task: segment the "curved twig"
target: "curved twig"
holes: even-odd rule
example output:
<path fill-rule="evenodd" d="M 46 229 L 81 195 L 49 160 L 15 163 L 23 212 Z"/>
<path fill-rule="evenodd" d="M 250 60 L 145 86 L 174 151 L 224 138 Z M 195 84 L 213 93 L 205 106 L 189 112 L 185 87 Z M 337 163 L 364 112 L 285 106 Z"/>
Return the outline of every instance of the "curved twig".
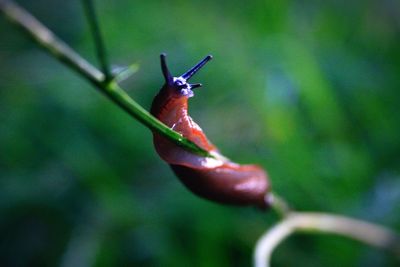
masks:
<path fill-rule="evenodd" d="M 254 253 L 254 266 L 259 267 L 268 267 L 271 259 L 271 256 L 276 247 L 286 238 L 292 234 L 297 232 L 316 233 L 326 233 L 335 234 L 357 240 L 366 244 L 390 251 L 400 258 L 400 238 L 398 234 L 384 227 L 363 221 L 341 216 L 324 213 L 308 212 L 289 212 L 285 218 L 265 233 L 258 241 Z"/>

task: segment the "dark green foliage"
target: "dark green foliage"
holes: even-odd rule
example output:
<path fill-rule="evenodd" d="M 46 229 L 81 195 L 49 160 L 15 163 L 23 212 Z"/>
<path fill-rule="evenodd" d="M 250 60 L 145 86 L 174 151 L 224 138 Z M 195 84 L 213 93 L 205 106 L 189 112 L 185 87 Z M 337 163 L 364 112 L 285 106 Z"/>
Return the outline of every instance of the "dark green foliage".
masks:
<path fill-rule="evenodd" d="M 97 8 L 111 63 L 123 65 L 140 62 L 140 70 L 122 85 L 134 99 L 147 108 L 163 82 L 159 62 L 159 53 L 168 52 L 171 71 L 180 73 L 207 54 L 214 54 L 213 62 L 194 78 L 193 82 L 202 82 L 203 86 L 190 101 L 190 112 L 224 154 L 239 162 L 261 164 L 268 169 L 274 189 L 299 210 L 314 210 L 341 213 L 400 229 L 400 43 L 399 4 L 395 1 L 180 1 L 125 1 L 98 1 Z M 93 89 L 89 84 L 40 50 L 1 17 L 0 28 L 0 266 L 250 266 L 253 247 L 259 235 L 271 225 L 275 216 L 250 209 L 218 206 L 195 197 L 182 186 L 154 151 L 150 132 Z M 343 238 L 296 235 L 278 249 L 273 260 L 273 266 L 396 266 L 389 255 Z M 79 1 L 19 1 L 68 43 L 92 62 L 96 62 L 93 43 Z"/>

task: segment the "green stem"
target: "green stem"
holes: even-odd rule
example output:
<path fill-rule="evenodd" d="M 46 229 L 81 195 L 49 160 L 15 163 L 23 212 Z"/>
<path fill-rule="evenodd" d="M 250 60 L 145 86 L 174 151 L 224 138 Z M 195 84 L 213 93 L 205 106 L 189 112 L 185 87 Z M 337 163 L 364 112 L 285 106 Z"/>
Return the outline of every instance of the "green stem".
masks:
<path fill-rule="evenodd" d="M 109 66 L 109 61 L 108 61 L 104 43 L 100 29 L 93 2 L 92 0 L 82 0 L 83 7 L 89 24 L 91 34 L 92 34 L 95 45 L 97 57 L 99 61 L 102 70 L 105 76 L 105 81 L 109 81 L 113 78 Z"/>
<path fill-rule="evenodd" d="M 270 193 L 271 197 L 271 207 L 281 218 L 285 218 L 289 213 L 290 215 L 291 210 L 289 206 L 284 199 L 280 197 L 280 196 L 273 192 Z"/>
<path fill-rule="evenodd" d="M 56 36 L 52 32 L 29 13 L 13 1 L 9 0 L 0 0 L 0 10 L 4 13 L 7 18 L 22 29 L 24 33 L 30 37 L 47 52 L 65 64 L 70 68 L 92 83 L 93 85 L 134 118 L 151 130 L 159 133 L 178 145 L 190 151 L 199 155 L 213 157 L 209 153 L 181 135 L 168 127 L 154 117 L 130 97 L 116 82 L 107 80 L 104 74 L 84 59 L 66 44 Z"/>

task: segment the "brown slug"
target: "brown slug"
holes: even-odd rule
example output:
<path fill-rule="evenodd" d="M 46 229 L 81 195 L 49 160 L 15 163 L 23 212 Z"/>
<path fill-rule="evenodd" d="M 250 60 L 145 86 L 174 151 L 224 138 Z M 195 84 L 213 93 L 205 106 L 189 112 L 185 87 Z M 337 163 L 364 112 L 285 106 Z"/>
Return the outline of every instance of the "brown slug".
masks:
<path fill-rule="evenodd" d="M 169 164 L 174 172 L 188 189 L 199 196 L 222 204 L 245 205 L 251 205 L 263 208 L 269 207 L 270 198 L 268 176 L 262 168 L 256 165 L 242 165 L 232 162 L 220 154 L 218 150 L 207 138 L 200 127 L 196 124 L 188 114 L 188 99 L 194 95 L 193 90 L 202 84 L 189 84 L 188 80 L 210 60 L 212 56 L 208 56 L 179 77 L 173 77 L 167 67 L 165 54 L 161 54 L 161 67 L 165 82 L 161 89 L 154 99 L 151 108 L 151 114 L 172 129 L 210 153 L 213 157 L 203 157 L 182 148 L 156 132 L 153 132 L 153 139 L 156 150 L 160 157 Z"/>

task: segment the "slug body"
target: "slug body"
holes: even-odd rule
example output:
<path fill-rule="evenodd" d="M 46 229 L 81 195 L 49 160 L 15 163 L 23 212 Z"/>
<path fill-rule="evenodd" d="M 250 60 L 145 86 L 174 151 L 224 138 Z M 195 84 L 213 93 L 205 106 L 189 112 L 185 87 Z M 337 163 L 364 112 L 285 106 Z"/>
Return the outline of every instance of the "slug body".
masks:
<path fill-rule="evenodd" d="M 180 77 L 173 77 L 168 70 L 165 59 L 165 54 L 161 54 L 161 64 L 165 83 L 153 101 L 151 109 L 151 113 L 170 128 L 178 132 L 191 141 L 210 153 L 214 157 L 203 157 L 188 151 L 153 131 L 153 139 L 156 150 L 160 157 L 169 164 L 174 172 L 189 190 L 201 197 L 224 204 L 245 205 L 253 205 L 262 208 L 268 207 L 269 195 L 269 186 L 267 175 L 263 169 L 256 165 L 240 165 L 232 162 L 221 155 L 217 149 L 207 138 L 200 127 L 196 124 L 188 114 L 188 99 L 194 95 L 192 89 L 202 86 L 199 84 L 189 84 L 187 81 L 202 67 L 210 60 L 212 56 L 208 56 Z"/>

